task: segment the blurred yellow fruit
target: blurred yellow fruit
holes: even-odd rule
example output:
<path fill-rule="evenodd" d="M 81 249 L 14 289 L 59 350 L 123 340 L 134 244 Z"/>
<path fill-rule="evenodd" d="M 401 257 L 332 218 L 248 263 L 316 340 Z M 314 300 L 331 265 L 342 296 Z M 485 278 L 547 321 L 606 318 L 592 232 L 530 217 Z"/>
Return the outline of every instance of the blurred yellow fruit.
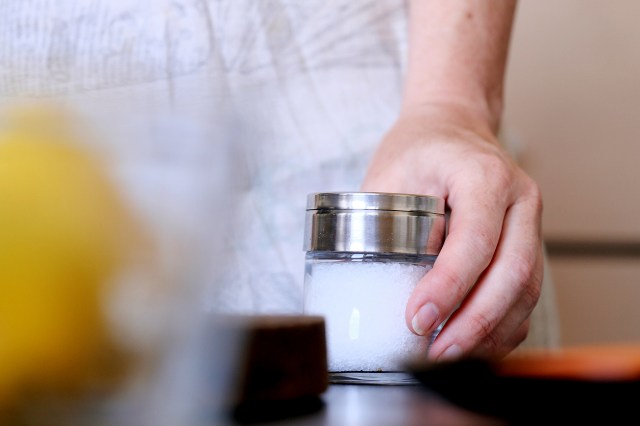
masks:
<path fill-rule="evenodd" d="M 16 404 L 23 397 L 51 393 L 81 392 L 85 387 L 97 387 L 103 379 L 111 379 L 119 365 L 118 348 L 111 336 L 104 313 L 103 296 L 124 262 L 131 244 L 132 224 L 125 206 L 100 161 L 75 141 L 65 116 L 57 111 L 44 108 L 23 110 L 9 116 L 8 125 L 0 136 L 0 409 Z"/>

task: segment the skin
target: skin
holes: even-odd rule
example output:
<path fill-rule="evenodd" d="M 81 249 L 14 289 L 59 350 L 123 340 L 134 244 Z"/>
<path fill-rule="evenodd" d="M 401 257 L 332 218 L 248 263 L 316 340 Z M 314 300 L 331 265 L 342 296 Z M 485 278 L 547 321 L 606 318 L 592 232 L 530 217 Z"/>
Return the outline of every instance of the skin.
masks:
<path fill-rule="evenodd" d="M 542 198 L 538 186 L 514 161 L 501 146 L 497 138 L 503 102 L 503 83 L 510 36 L 516 5 L 512 0 L 486 1 L 449 0 L 445 1 L 415 0 L 410 3 L 409 54 L 402 108 L 396 122 L 382 140 L 372 160 L 361 189 L 367 191 L 427 194 L 444 197 L 450 212 L 449 233 L 434 267 L 418 284 L 406 307 L 406 325 L 417 335 L 427 335 L 452 314 L 430 350 L 429 357 L 436 360 L 452 359 L 463 356 L 503 357 L 517 347 L 527 336 L 530 315 L 540 295 L 543 272 L 541 224 Z"/>

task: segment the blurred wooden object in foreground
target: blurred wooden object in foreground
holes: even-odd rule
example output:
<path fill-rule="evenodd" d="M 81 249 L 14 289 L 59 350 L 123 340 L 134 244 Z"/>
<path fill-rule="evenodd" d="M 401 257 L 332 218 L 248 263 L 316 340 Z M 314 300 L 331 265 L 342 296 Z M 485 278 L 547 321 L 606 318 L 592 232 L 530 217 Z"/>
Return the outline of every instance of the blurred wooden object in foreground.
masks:
<path fill-rule="evenodd" d="M 293 315 L 234 315 L 215 318 L 214 326 L 218 331 L 218 337 L 227 332 L 240 337 L 238 348 L 235 379 L 231 387 L 228 408 L 230 416 L 236 421 L 250 423 L 293 417 L 315 411 L 322 407 L 322 401 L 319 397 L 328 388 L 327 351 L 324 318 L 319 316 Z"/>

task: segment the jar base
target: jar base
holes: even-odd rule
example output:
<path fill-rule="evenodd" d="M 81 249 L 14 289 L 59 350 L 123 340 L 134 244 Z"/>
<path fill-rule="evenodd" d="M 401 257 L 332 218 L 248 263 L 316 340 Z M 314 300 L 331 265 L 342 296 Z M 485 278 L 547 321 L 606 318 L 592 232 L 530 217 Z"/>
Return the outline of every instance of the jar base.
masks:
<path fill-rule="evenodd" d="M 374 385 L 416 385 L 420 383 L 410 372 L 392 372 L 329 372 L 329 383 L 336 384 L 351 384 Z"/>

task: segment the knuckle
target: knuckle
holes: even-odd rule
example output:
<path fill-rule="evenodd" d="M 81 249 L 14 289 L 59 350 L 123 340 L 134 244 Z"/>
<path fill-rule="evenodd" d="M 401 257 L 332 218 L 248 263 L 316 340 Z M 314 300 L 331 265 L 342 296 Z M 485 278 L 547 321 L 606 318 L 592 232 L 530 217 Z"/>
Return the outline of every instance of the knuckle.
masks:
<path fill-rule="evenodd" d="M 470 244 L 472 244 L 473 250 L 480 256 L 484 258 L 488 259 L 492 258 L 495 250 L 497 246 L 499 237 L 493 230 L 488 227 L 484 227 L 479 229 L 470 241 Z"/>
<path fill-rule="evenodd" d="M 501 340 L 494 332 L 497 323 L 489 317 L 481 313 L 476 313 L 469 318 L 470 324 L 470 330 L 474 340 L 481 343 L 489 349 L 495 349 L 501 346 Z"/>
<path fill-rule="evenodd" d="M 496 163 L 493 167 L 491 174 L 492 179 L 497 183 L 499 189 L 507 188 L 511 186 L 513 181 L 513 173 L 501 163 Z"/>
<path fill-rule="evenodd" d="M 527 319 L 510 335 L 506 338 L 502 346 L 494 349 L 493 355 L 499 357 L 503 357 L 507 355 L 511 352 L 516 349 L 524 342 L 528 335 L 529 331 L 529 325 L 530 321 Z"/>
<path fill-rule="evenodd" d="M 454 300 L 460 300 L 466 295 L 467 291 L 467 285 L 464 280 L 462 276 L 454 270 L 440 270 L 440 276 L 442 281 L 447 289 L 449 289 L 449 294 L 453 295 Z"/>
<path fill-rule="evenodd" d="M 513 335 L 511 341 L 512 347 L 516 347 L 520 345 L 527 337 L 529 333 L 530 325 L 530 319 L 527 319 L 516 331 Z"/>
<path fill-rule="evenodd" d="M 483 160 L 483 167 L 489 175 L 490 179 L 498 189 L 503 189 L 511 186 L 514 179 L 513 167 L 500 156 L 498 155 L 486 155 Z"/>
<path fill-rule="evenodd" d="M 512 180 L 512 168 L 498 152 L 494 151 L 485 152 L 474 154 L 472 162 L 467 163 L 466 168 L 467 166 L 466 172 L 479 178 L 481 178 L 486 182 L 498 187 L 504 185 L 509 186 Z"/>
<path fill-rule="evenodd" d="M 505 356 L 515 349 L 527 338 L 529 331 L 529 326 L 530 320 L 527 319 L 509 334 L 504 330 L 500 331 L 496 329 L 494 330 L 483 338 L 478 348 L 475 352 L 479 355 L 484 356 L 496 357 L 500 358 Z"/>
<path fill-rule="evenodd" d="M 532 309 L 537 303 L 541 295 L 542 277 L 542 266 L 537 256 L 516 256 L 511 265 L 510 271 L 512 282 L 523 292 L 522 300 L 528 309 Z"/>
<path fill-rule="evenodd" d="M 541 294 L 541 285 L 538 283 L 530 283 L 525 286 L 524 290 L 523 300 L 528 310 L 532 310 L 537 304 L 540 298 Z"/>
<path fill-rule="evenodd" d="M 534 207 L 537 214 L 540 215 L 542 212 L 544 207 L 543 198 L 542 192 L 537 182 L 527 175 L 524 175 L 524 184 L 526 197 L 528 198 Z"/>
<path fill-rule="evenodd" d="M 535 269 L 538 263 L 536 256 L 521 255 L 513 254 L 511 258 L 509 270 L 510 271 L 511 279 L 518 287 L 531 281 L 535 281 L 536 275 Z"/>

